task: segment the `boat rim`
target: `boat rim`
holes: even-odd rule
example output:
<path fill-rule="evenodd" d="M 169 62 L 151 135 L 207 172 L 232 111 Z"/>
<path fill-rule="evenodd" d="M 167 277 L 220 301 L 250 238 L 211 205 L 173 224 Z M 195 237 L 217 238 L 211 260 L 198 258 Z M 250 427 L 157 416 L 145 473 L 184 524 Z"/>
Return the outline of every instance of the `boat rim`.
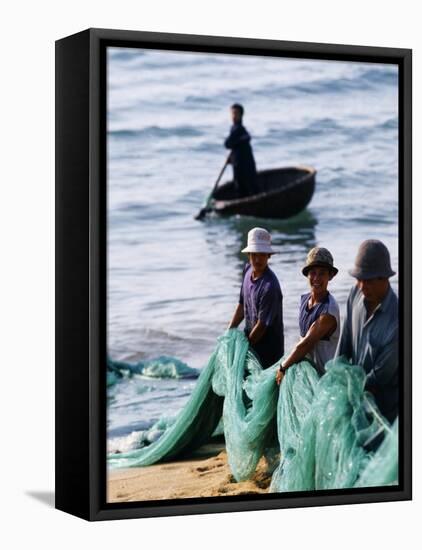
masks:
<path fill-rule="evenodd" d="M 304 170 L 306 173 L 302 176 L 286 185 L 281 189 L 277 189 L 248 196 L 241 198 L 229 200 L 225 200 L 213 199 L 213 208 L 216 210 L 224 208 L 224 205 L 231 204 L 229 205 L 246 204 L 265 197 L 269 197 L 283 192 L 303 183 L 307 179 L 315 175 L 316 173 L 316 169 L 305 165 L 300 165 L 298 166 L 293 166 L 281 168 L 272 168 L 260 171 L 261 174 L 274 171 L 295 169 L 296 170 Z"/>

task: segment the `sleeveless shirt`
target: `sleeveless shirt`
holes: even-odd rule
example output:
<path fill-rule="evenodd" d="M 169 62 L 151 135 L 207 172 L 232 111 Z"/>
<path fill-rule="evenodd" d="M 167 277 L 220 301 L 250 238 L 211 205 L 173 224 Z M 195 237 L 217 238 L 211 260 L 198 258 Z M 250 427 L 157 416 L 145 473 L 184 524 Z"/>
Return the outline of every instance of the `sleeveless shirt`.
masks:
<path fill-rule="evenodd" d="M 325 371 L 324 367 L 326 362 L 333 358 L 335 354 L 340 334 L 340 317 L 338 304 L 332 295 L 328 292 L 323 302 L 317 303 L 311 308 L 308 307 L 308 303 L 311 293 L 308 293 L 301 296 L 301 300 L 299 316 L 299 325 L 301 338 L 305 336 L 311 326 L 321 315 L 326 314 L 332 315 L 337 320 L 337 326 L 335 330 L 329 337 L 325 337 L 319 341 L 308 355 L 314 364 L 319 374 L 322 375 Z"/>

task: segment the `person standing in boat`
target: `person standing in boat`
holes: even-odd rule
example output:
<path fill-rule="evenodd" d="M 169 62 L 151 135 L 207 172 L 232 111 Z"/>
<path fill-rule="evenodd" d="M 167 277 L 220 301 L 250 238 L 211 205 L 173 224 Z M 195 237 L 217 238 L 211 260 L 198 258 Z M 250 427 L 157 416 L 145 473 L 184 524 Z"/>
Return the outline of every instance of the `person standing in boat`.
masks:
<path fill-rule="evenodd" d="M 258 192 L 256 166 L 250 142 L 251 136 L 243 125 L 243 119 L 244 109 L 242 105 L 236 103 L 231 106 L 231 116 L 233 124 L 229 134 L 224 143 L 226 148 L 231 149 L 230 162 L 233 168 L 233 177 L 236 190 L 239 197 L 243 197 L 252 195 Z"/>
<path fill-rule="evenodd" d="M 340 330 L 340 321 L 339 308 L 337 302 L 327 289 L 329 281 L 338 273 L 338 269 L 333 265 L 333 258 L 330 252 L 326 248 L 315 247 L 308 253 L 306 264 L 302 270 L 302 274 L 307 277 L 311 291 L 301 296 L 299 315 L 300 339 L 291 352 L 281 364 L 275 378 L 279 385 L 287 369 L 294 364 L 308 358 L 319 374 L 323 375 L 325 371 L 324 367 L 326 362 L 334 358 L 339 340 Z"/>
<path fill-rule="evenodd" d="M 249 262 L 245 267 L 243 273 L 243 280 L 238 304 L 228 328 L 237 328 L 244 319 L 245 323 L 244 331 L 249 341 L 250 346 L 257 356 L 264 369 L 276 363 L 282 357 L 284 350 L 283 301 L 283 296 L 277 277 L 268 265 L 268 260 L 274 252 L 271 245 L 271 236 L 264 228 L 255 228 L 248 232 L 247 247 L 243 249 L 241 253 L 247 253 Z"/>

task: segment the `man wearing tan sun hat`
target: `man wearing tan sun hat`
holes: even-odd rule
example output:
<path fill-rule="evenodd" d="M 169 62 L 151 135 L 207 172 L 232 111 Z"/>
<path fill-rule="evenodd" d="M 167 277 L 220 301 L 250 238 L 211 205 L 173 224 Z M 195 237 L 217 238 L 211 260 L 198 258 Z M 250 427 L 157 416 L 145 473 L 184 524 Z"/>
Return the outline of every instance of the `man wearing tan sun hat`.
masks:
<path fill-rule="evenodd" d="M 275 274 L 268 266 L 268 260 L 274 252 L 271 243 L 271 236 L 267 230 L 257 227 L 249 231 L 247 246 L 241 252 L 248 254 L 248 263 L 243 270 L 243 280 L 240 292 L 239 302 L 228 328 L 237 328 L 244 318 L 245 322 L 245 332 L 251 347 L 257 355 L 263 367 L 266 368 L 272 365 L 282 357 L 284 350 L 283 303 L 283 298 L 279 282 Z"/>
<path fill-rule="evenodd" d="M 301 296 L 299 316 L 300 339 L 292 350 L 283 361 L 276 376 L 277 383 L 281 382 L 285 372 L 292 365 L 306 359 L 310 360 L 319 374 L 323 375 L 325 371 L 325 364 L 334 357 L 339 339 L 340 329 L 340 317 L 338 305 L 334 297 L 328 290 L 328 285 L 332 278 L 338 273 L 338 269 L 334 266 L 334 261 L 332 255 L 328 249 L 321 247 L 315 247 L 309 251 L 302 273 L 308 280 L 310 291 Z"/>

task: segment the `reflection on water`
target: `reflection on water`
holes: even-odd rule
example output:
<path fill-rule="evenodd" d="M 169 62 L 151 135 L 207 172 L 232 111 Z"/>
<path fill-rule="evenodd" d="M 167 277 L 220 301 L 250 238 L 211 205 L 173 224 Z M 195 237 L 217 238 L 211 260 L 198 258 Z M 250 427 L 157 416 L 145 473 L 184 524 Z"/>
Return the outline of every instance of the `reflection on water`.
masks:
<path fill-rule="evenodd" d="M 215 215 L 211 216 L 205 221 L 206 227 L 205 241 L 210 253 L 217 255 L 223 254 L 227 261 L 236 261 L 241 272 L 245 261 L 245 256 L 241 251 L 247 244 L 247 234 L 253 227 L 263 227 L 271 233 L 273 247 L 277 254 L 282 255 L 285 262 L 294 264 L 305 256 L 310 249 L 316 246 L 315 229 L 318 222 L 313 213 L 306 209 L 298 215 L 286 220 L 266 219 L 244 216 L 223 217 Z"/>

